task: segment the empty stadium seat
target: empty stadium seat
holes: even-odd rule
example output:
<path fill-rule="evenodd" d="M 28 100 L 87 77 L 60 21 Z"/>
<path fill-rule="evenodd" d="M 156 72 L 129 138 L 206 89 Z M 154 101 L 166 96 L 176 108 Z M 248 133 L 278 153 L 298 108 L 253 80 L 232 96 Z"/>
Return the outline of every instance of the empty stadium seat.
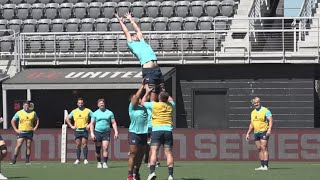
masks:
<path fill-rule="evenodd" d="M 96 19 L 100 17 L 101 15 L 101 11 L 102 3 L 100 2 L 93 2 L 89 4 L 89 8 L 88 13 L 90 18 L 92 18 Z"/>
<path fill-rule="evenodd" d="M 109 1 L 118 3 L 122 0 L 111 0 Z"/>
<path fill-rule="evenodd" d="M 117 12 L 120 17 L 122 17 L 127 13 L 131 10 L 130 9 L 131 3 L 127 1 L 123 1 L 125 2 L 119 2 L 117 8 Z"/>
<path fill-rule="evenodd" d="M 161 48 L 161 42 L 162 38 L 161 35 L 155 34 L 151 34 L 151 37 L 149 37 L 149 43 L 153 50 L 157 50 Z"/>
<path fill-rule="evenodd" d="M 173 16 L 174 14 L 175 2 L 173 1 L 165 1 L 161 3 L 161 13 L 164 17 L 168 17 L 169 18 Z"/>
<path fill-rule="evenodd" d="M 228 20 L 227 18 L 229 17 L 223 16 L 217 16 L 214 20 L 214 29 L 217 30 L 226 30 L 228 28 L 227 25 Z"/>
<path fill-rule="evenodd" d="M 126 23 L 126 27 L 127 27 L 129 31 L 134 31 L 134 29 L 131 23 L 129 23 L 131 22 L 126 20 L 125 23 Z M 137 25 L 139 23 L 139 19 L 137 18 L 132 18 L 135 23 L 136 21 Z"/>
<path fill-rule="evenodd" d="M 234 12 L 234 0 L 223 0 L 221 3 L 221 15 L 224 16 L 230 17 L 233 16 Z"/>
<path fill-rule="evenodd" d="M 208 16 L 215 17 L 219 14 L 219 10 L 220 2 L 216 0 L 217 1 L 207 1 L 205 7 L 205 11 Z"/>
<path fill-rule="evenodd" d="M 83 19 L 85 16 L 86 18 L 88 5 L 87 3 L 76 3 L 73 7 L 73 9 L 74 17 L 79 19 Z"/>
<path fill-rule="evenodd" d="M 165 31 L 167 30 L 168 18 L 166 17 L 157 17 L 156 19 L 155 17 L 154 24 L 154 30 L 157 31 Z"/>
<path fill-rule="evenodd" d="M 45 9 L 45 14 L 47 18 L 52 20 L 56 18 L 57 18 L 58 14 L 59 4 L 55 3 L 48 3 L 50 4 L 46 4 Z"/>
<path fill-rule="evenodd" d="M 22 32 L 36 32 L 36 28 L 37 20 L 33 19 L 26 19 L 28 20 L 24 20 L 23 23 L 23 27 Z"/>
<path fill-rule="evenodd" d="M 115 45 L 117 38 L 115 35 L 105 35 L 104 37 L 103 35 L 102 45 L 103 51 L 108 52 L 112 52 L 114 50 L 115 46 Z"/>
<path fill-rule="evenodd" d="M 145 12 L 145 10 L 146 2 L 140 1 L 136 1 L 138 2 L 134 2 L 132 5 L 132 13 L 133 17 L 140 18 L 142 18 L 144 16 Z"/>
<path fill-rule="evenodd" d="M 82 19 L 81 22 L 81 32 L 90 32 L 94 31 L 94 26 L 95 20 L 92 18 L 84 18 L 86 19 Z"/>
<path fill-rule="evenodd" d="M 4 5 L 9 3 L 9 0 L 0 0 L 0 5 Z"/>
<path fill-rule="evenodd" d="M 143 17 L 145 18 L 141 18 L 139 21 L 140 23 L 140 27 L 142 31 L 152 31 L 153 27 L 152 29 L 153 25 L 153 18 L 147 17 Z"/>
<path fill-rule="evenodd" d="M 31 5 L 29 4 L 19 4 L 17 7 L 17 18 L 21 19 L 22 20 L 28 19 L 29 17 L 29 13 L 31 9 Z"/>
<path fill-rule="evenodd" d="M 78 32 L 79 30 L 80 19 L 76 18 L 70 18 L 72 19 L 68 19 L 66 23 L 66 32 Z"/>
<path fill-rule="evenodd" d="M 73 47 L 74 45 L 73 50 L 76 52 L 82 52 L 86 50 L 86 40 L 87 36 L 83 35 L 76 35 L 75 37 L 74 35 L 73 42 Z"/>
<path fill-rule="evenodd" d="M 27 3 L 33 5 L 31 4 L 35 4 L 37 0 L 25 0 L 26 2 Z"/>
<path fill-rule="evenodd" d="M 12 52 L 13 50 L 13 46 L 14 38 L 11 36 L 2 36 L 4 37 L 0 37 L 0 48 L 1 52 Z"/>
<path fill-rule="evenodd" d="M 108 0 L 97 0 L 97 2 L 101 2 L 102 4 L 106 2 Z"/>
<path fill-rule="evenodd" d="M 96 21 L 96 31 L 104 31 L 102 32 L 108 31 L 109 21 L 109 19 L 107 18 L 98 18 Z"/>
<path fill-rule="evenodd" d="M 3 8 L 2 13 L 2 17 L 7 20 L 10 20 L 14 18 L 15 17 L 15 13 L 16 5 L 14 4 L 5 4 L 4 6 L 3 4 L 2 10 Z"/>
<path fill-rule="evenodd" d="M 186 17 L 184 20 L 184 30 L 193 31 L 193 30 L 197 30 L 198 20 L 198 18 L 196 17 Z"/>
<path fill-rule="evenodd" d="M 192 38 L 192 35 L 190 34 L 178 34 L 177 37 L 177 46 L 178 50 L 183 51 L 189 50 L 191 49 L 190 46 L 190 42 Z"/>
<path fill-rule="evenodd" d="M 63 19 L 68 19 L 70 18 L 72 14 L 72 10 L 73 6 L 71 3 L 62 3 L 60 6 L 60 17 Z"/>
<path fill-rule="evenodd" d="M 95 52 L 99 51 L 101 39 L 102 39 L 102 36 L 98 35 L 90 35 L 88 38 L 88 51 L 91 52 Z"/>
<path fill-rule="evenodd" d="M 210 16 L 203 16 L 205 17 L 200 17 L 199 20 L 199 24 L 198 26 L 200 30 L 212 30 L 213 28 L 213 20 L 214 18 Z"/>
<path fill-rule="evenodd" d="M 8 21 L 4 19 L 0 19 L 0 30 L 4 30 L 8 28 L 7 27 Z M 4 31 L 0 31 L 0 36 L 2 36 L 7 33 Z"/>
<path fill-rule="evenodd" d="M 113 2 L 105 2 L 102 7 L 103 9 L 103 15 L 105 18 L 109 18 L 109 19 L 113 18 L 116 11 L 115 12 L 117 5 L 117 3 Z"/>
<path fill-rule="evenodd" d="M 48 4 L 51 0 L 39 0 L 39 2 L 44 4 Z"/>
<path fill-rule="evenodd" d="M 39 32 L 50 32 L 51 20 L 49 19 L 41 19 L 38 21 L 37 30 Z"/>
<path fill-rule="evenodd" d="M 205 48 L 210 51 L 215 51 L 219 46 L 219 35 L 215 34 L 209 34 L 205 35 L 206 42 L 205 44 Z"/>
<path fill-rule="evenodd" d="M 192 1 L 191 3 L 190 14 L 195 17 L 201 17 L 204 11 L 205 3 L 204 1 Z"/>
<path fill-rule="evenodd" d="M 31 36 L 29 40 L 30 44 L 29 43 L 30 47 L 30 52 L 33 53 L 38 53 L 42 50 L 43 36 Z"/>
<path fill-rule="evenodd" d="M 182 17 L 172 17 L 171 19 L 170 17 L 169 24 L 169 30 L 174 31 L 178 31 L 182 30 L 183 17 L 182 19 Z"/>
<path fill-rule="evenodd" d="M 116 18 L 111 18 L 109 24 L 110 22 L 110 31 L 121 31 L 121 27 L 118 19 Z"/>
<path fill-rule="evenodd" d="M 66 0 L 53 0 L 54 3 L 63 4 L 65 1 Z"/>
<path fill-rule="evenodd" d="M 18 5 L 21 4 L 23 0 L 11 0 L 11 3 L 14 4 Z"/>
<path fill-rule="evenodd" d="M 190 2 L 188 1 L 178 1 L 176 4 L 176 11 L 175 9 L 176 16 L 181 17 L 185 17 L 189 14 L 189 10 Z"/>
<path fill-rule="evenodd" d="M 192 50 L 195 51 L 201 51 L 203 49 L 204 43 L 204 38 L 205 38 L 204 34 L 194 34 L 193 33 L 191 42 L 192 46 Z"/>
<path fill-rule="evenodd" d="M 96 1 L 94 0 L 81 0 L 84 2 L 89 4 L 93 1 Z"/>
<path fill-rule="evenodd" d="M 76 4 L 77 3 L 81 1 L 82 0 L 67 0 L 68 3 Z"/>
<path fill-rule="evenodd" d="M 32 7 L 31 12 L 32 18 L 38 20 L 43 18 L 44 11 L 45 9 L 45 5 L 41 3 L 35 3 L 37 4 L 33 4 Z"/>
<path fill-rule="evenodd" d="M 16 33 L 21 31 L 22 21 L 23 20 L 17 19 L 13 19 L 9 21 L 8 25 L 8 29 L 10 29 L 14 30 L 15 34 Z"/>
<path fill-rule="evenodd" d="M 148 17 L 156 18 L 157 17 L 159 13 L 159 9 L 161 4 L 159 1 L 151 1 L 147 3 L 146 8 L 146 13 Z"/>
<path fill-rule="evenodd" d="M 173 51 L 171 50 L 176 49 L 175 43 L 176 41 L 176 35 L 172 34 L 165 34 L 164 36 L 163 34 L 162 47 L 164 51 Z"/>
<path fill-rule="evenodd" d="M 51 53 L 55 51 L 56 50 L 55 46 L 56 48 L 57 41 L 55 40 L 55 36 L 44 36 L 44 43 L 43 41 L 44 47 L 44 52 Z"/>
<path fill-rule="evenodd" d="M 66 21 L 65 19 L 54 19 L 52 22 L 52 27 L 51 31 L 54 32 L 61 32 L 65 31 L 65 27 Z"/>
<path fill-rule="evenodd" d="M 126 52 L 128 51 L 127 40 L 125 36 L 126 35 L 118 35 L 118 45 L 117 43 L 118 47 L 118 50 L 121 52 Z"/>
<path fill-rule="evenodd" d="M 71 44 L 72 38 L 70 36 L 66 35 L 62 36 L 57 36 L 57 39 L 60 53 L 61 52 L 69 52 L 71 49 Z"/>

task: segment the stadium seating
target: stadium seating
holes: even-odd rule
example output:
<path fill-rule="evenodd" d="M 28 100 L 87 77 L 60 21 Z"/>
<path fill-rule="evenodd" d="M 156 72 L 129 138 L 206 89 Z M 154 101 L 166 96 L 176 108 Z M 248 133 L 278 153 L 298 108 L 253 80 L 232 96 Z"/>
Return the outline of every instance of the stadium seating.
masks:
<path fill-rule="evenodd" d="M 48 3 L 50 4 L 46 4 L 45 9 L 45 13 L 47 18 L 52 20 L 56 18 L 57 18 L 58 14 L 59 4 L 55 3 Z"/>
<path fill-rule="evenodd" d="M 5 37 L 1 37 L 0 40 L 0 48 L 1 52 L 12 52 L 13 50 L 13 44 L 14 38 L 11 36 L 3 36 Z"/>
<path fill-rule="evenodd" d="M 152 1 L 148 2 L 148 3 L 146 7 L 147 8 L 146 12 L 148 17 L 156 18 L 159 14 L 159 11 L 161 3 L 158 1 Z"/>
<path fill-rule="evenodd" d="M 54 19 L 52 22 L 52 27 L 51 31 L 54 32 L 63 32 L 65 29 L 66 20 L 64 19 Z"/>
<path fill-rule="evenodd" d="M 28 19 L 30 10 L 31 10 L 31 5 L 29 4 L 19 4 L 17 7 L 17 18 L 18 18 L 22 20 Z"/>
<path fill-rule="evenodd" d="M 93 2 L 89 4 L 89 8 L 88 13 L 89 17 L 95 19 L 99 18 L 101 16 L 101 12 L 102 4 L 101 2 Z"/>
<path fill-rule="evenodd" d="M 80 31 L 83 32 L 92 32 L 94 29 L 94 24 L 95 22 L 93 18 L 86 18 L 81 20 Z"/>
<path fill-rule="evenodd" d="M 96 31 L 106 31 L 108 30 L 109 22 L 110 20 L 107 18 L 100 18 L 96 20 Z"/>
<path fill-rule="evenodd" d="M 49 19 L 41 19 L 38 21 L 37 28 L 37 32 L 50 32 L 51 20 Z"/>
<path fill-rule="evenodd" d="M 8 21 L 4 19 L 1 19 L 0 22 L 0 30 L 3 30 L 7 29 Z M 4 31 L 0 31 L 0 36 L 2 36 L 6 33 Z"/>
<path fill-rule="evenodd" d="M 38 20 L 43 18 L 45 8 L 45 4 L 39 3 L 35 3 L 37 4 L 33 4 L 32 7 L 31 12 L 32 18 Z"/>

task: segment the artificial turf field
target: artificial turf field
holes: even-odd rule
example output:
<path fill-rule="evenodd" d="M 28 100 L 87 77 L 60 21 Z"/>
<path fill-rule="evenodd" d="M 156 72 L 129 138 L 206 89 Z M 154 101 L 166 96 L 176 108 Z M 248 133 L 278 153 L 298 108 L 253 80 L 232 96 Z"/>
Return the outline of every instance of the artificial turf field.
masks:
<path fill-rule="evenodd" d="M 318 180 L 320 177 L 320 162 L 270 162 L 270 171 L 254 171 L 254 168 L 258 166 L 258 162 L 243 162 L 221 161 L 217 162 L 209 161 L 180 161 L 175 163 L 174 175 L 176 180 Z M 15 165 L 11 165 L 7 162 L 2 162 L 2 173 L 10 179 L 25 180 L 97 180 L 126 180 L 127 176 L 127 162 L 123 161 L 112 162 L 108 162 L 109 169 L 96 169 L 96 162 L 91 162 L 87 165 L 73 165 L 72 162 L 64 164 L 57 162 L 34 162 L 30 165 L 26 165 L 22 162 L 19 162 Z M 157 180 L 167 180 L 167 168 L 163 166 L 165 162 L 161 162 L 161 166 L 156 169 L 157 176 Z M 148 168 L 144 164 L 140 170 L 142 180 L 147 180 Z"/>

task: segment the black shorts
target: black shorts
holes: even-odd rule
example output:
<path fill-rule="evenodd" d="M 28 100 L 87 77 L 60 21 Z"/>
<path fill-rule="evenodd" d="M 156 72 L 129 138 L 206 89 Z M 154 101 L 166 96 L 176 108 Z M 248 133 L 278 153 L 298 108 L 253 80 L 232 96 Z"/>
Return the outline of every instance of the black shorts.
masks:
<path fill-rule="evenodd" d="M 82 139 L 83 138 L 88 139 L 88 131 L 86 130 L 82 131 L 76 131 L 74 132 L 75 138 L 76 139 Z"/>
<path fill-rule="evenodd" d="M 22 138 L 26 139 L 33 140 L 33 131 L 28 131 L 30 132 L 23 132 L 18 135 L 18 139 Z"/>
<path fill-rule="evenodd" d="M 105 132 L 101 132 L 95 131 L 94 132 L 96 139 L 93 141 L 95 142 L 110 141 L 110 131 Z"/>
<path fill-rule="evenodd" d="M 162 145 L 166 148 L 172 148 L 173 146 L 173 135 L 171 131 L 152 131 L 151 140 L 151 146 L 158 146 Z"/>
<path fill-rule="evenodd" d="M 152 131 L 152 127 L 149 127 L 148 129 L 148 133 L 147 136 L 148 134 L 148 139 L 151 138 Z"/>
<path fill-rule="evenodd" d="M 145 134 L 138 134 L 131 132 L 129 132 L 129 136 L 128 141 L 129 145 L 139 145 L 143 146 L 147 145 L 147 138 L 148 140 L 147 136 L 149 135 Z"/>
<path fill-rule="evenodd" d="M 266 140 L 270 139 L 269 138 L 269 135 L 267 135 L 267 132 L 259 132 L 254 134 L 255 141 Z"/>
<path fill-rule="evenodd" d="M 0 141 L 3 140 L 2 136 L 0 134 Z"/>
<path fill-rule="evenodd" d="M 164 81 L 163 78 L 161 70 L 159 66 L 151 68 L 142 68 L 142 75 L 144 79 L 145 79 L 147 84 L 151 85 L 158 86 Z"/>

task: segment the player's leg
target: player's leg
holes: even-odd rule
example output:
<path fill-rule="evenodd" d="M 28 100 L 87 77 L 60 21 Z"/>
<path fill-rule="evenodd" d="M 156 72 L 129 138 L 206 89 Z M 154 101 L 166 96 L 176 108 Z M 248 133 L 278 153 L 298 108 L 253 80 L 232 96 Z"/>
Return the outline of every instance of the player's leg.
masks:
<path fill-rule="evenodd" d="M 164 134 L 164 150 L 166 157 L 167 161 L 168 173 L 168 180 L 173 180 L 173 174 L 174 162 L 172 150 L 173 146 L 173 135 L 171 131 L 165 131 Z"/>
<path fill-rule="evenodd" d="M 128 140 L 129 146 L 129 150 L 128 157 L 129 155 L 128 162 L 128 180 L 133 180 L 133 172 L 135 163 L 138 150 L 136 135 L 135 133 L 129 132 L 128 136 L 129 136 Z"/>
<path fill-rule="evenodd" d="M 88 155 L 88 145 L 87 147 L 88 137 L 88 132 L 86 133 L 87 135 L 85 136 L 83 136 L 82 141 L 82 147 L 84 159 L 84 164 L 88 164 L 88 159 L 87 161 Z"/>
<path fill-rule="evenodd" d="M 143 157 L 145 154 L 148 138 L 148 135 L 146 134 L 139 134 L 138 136 L 137 153 L 136 160 L 135 158 L 134 171 L 135 179 L 138 180 L 140 180 L 140 169 L 143 159 Z"/>
<path fill-rule="evenodd" d="M 99 141 L 95 140 L 95 151 L 97 162 L 97 168 L 102 168 L 101 159 L 101 148 L 102 144 L 101 141 Z M 97 139 L 97 136 L 96 137 Z"/>
<path fill-rule="evenodd" d="M 102 143 L 102 149 L 103 155 L 102 153 L 103 157 L 103 168 L 108 168 L 107 164 L 108 160 L 108 156 L 109 142 L 108 140 L 103 140 Z"/>
<path fill-rule="evenodd" d="M 20 152 L 21 147 L 24 141 L 24 137 L 20 137 L 20 134 L 19 134 L 16 145 L 14 152 L 14 156 L 12 161 L 11 164 L 16 164 L 17 157 Z"/>
<path fill-rule="evenodd" d="M 77 158 L 75 162 L 74 163 L 74 164 L 78 164 L 80 163 L 81 149 L 81 143 L 82 137 L 81 137 L 78 135 L 77 134 L 75 138 L 76 152 L 76 158 Z"/>
<path fill-rule="evenodd" d="M 253 135 L 255 136 L 255 142 L 259 155 L 260 162 L 261 166 L 257 168 L 254 169 L 256 170 L 262 170 L 263 166 L 264 166 L 263 155 L 261 148 L 260 137 L 260 135 L 258 134 Z"/>
<path fill-rule="evenodd" d="M 32 144 L 32 139 L 28 138 L 26 140 L 26 164 L 29 165 L 30 163 L 31 148 Z"/>
<path fill-rule="evenodd" d="M 264 164 L 264 170 L 268 170 L 268 166 L 269 168 L 268 163 L 269 156 L 268 149 L 268 138 L 265 134 L 265 137 L 262 139 L 260 141 L 261 150 L 262 154 L 262 158 L 261 158 Z"/>
<path fill-rule="evenodd" d="M 156 177 L 155 170 L 157 158 L 157 155 L 160 145 L 163 144 L 163 132 L 161 131 L 153 131 L 151 136 L 150 153 L 151 153 L 150 160 L 150 173 L 147 180 L 154 180 Z"/>
<path fill-rule="evenodd" d="M 1 161 L 6 157 L 7 153 L 7 147 L 4 141 L 3 142 L 1 135 L 0 138 L 0 179 L 7 179 L 6 177 L 2 175 L 1 165 Z"/>

